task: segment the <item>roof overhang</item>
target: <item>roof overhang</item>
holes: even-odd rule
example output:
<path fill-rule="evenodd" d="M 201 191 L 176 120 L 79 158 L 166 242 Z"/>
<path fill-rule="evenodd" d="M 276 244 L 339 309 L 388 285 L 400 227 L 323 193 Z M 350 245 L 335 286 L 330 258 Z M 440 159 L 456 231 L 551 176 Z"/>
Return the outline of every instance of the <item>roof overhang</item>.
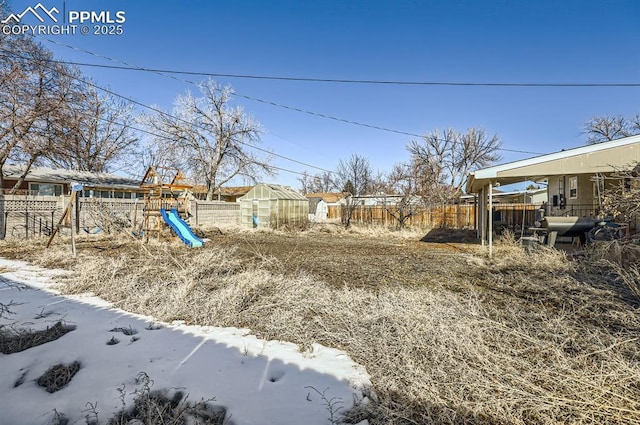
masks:
<path fill-rule="evenodd" d="M 466 193 L 477 193 L 490 183 L 503 185 L 517 183 L 525 181 L 540 181 L 556 175 L 606 173 L 622 169 L 640 161 L 640 135 L 607 142 L 575 148 L 491 167 L 478 170 L 470 173 L 466 186 Z"/>

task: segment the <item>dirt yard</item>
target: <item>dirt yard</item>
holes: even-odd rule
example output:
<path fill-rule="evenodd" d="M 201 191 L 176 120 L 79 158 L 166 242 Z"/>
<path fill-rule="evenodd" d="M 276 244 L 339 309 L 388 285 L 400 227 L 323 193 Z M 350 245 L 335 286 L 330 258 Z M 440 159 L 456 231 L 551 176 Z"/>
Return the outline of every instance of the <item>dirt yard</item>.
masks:
<path fill-rule="evenodd" d="M 476 250 L 477 245 L 457 242 L 426 242 L 419 238 L 409 239 L 387 235 L 378 237 L 374 236 L 358 236 L 320 232 L 281 233 L 267 232 L 239 233 L 235 232 L 226 232 L 222 234 L 205 234 L 212 240 L 207 243 L 207 249 L 228 249 L 232 246 L 245 262 L 274 259 L 278 261 L 264 263 L 272 264 L 275 271 L 293 274 L 303 271 L 333 286 L 346 286 L 369 288 L 399 285 L 405 286 L 428 285 L 454 273 L 463 273 L 465 262 L 464 258 Z M 421 239 L 437 240 L 426 235 Z"/>
<path fill-rule="evenodd" d="M 529 253 L 512 237 L 497 241 L 492 259 L 477 243 L 472 231 L 435 230 L 425 234 L 325 226 L 301 232 L 230 230 L 204 230 L 199 233 L 210 240 L 201 249 L 189 249 L 171 235 L 145 244 L 124 233 L 113 237 L 84 238 L 77 243 L 78 259 L 71 258 L 68 238 L 57 238 L 52 249 L 44 249 L 44 241 L 7 241 L 0 243 L 0 256 L 30 261 L 45 267 L 67 267 L 71 272 L 59 281 L 63 294 L 92 293 L 127 311 L 152 316 L 164 322 L 180 321 L 197 325 L 247 328 L 262 338 L 294 342 L 306 353 L 315 342 L 345 351 L 370 373 L 377 402 L 349 411 L 340 423 L 351 424 L 367 419 L 372 425 L 429 423 L 495 425 L 561 424 L 640 424 L 640 368 L 636 359 L 640 344 L 640 272 L 636 262 L 626 262 L 628 247 L 640 258 L 639 248 L 605 244 L 575 257 L 544 246 Z"/>
<path fill-rule="evenodd" d="M 409 287 L 437 285 L 442 286 L 454 276 L 464 277 L 467 261 L 479 248 L 473 231 L 462 231 L 438 229 L 423 233 L 415 232 L 409 235 L 396 232 L 345 231 L 339 226 L 327 226 L 312 231 L 290 232 L 221 230 L 217 229 L 198 231 L 199 235 L 209 239 L 202 250 L 221 250 L 232 253 L 246 268 L 259 263 L 271 271 L 291 276 L 301 273 L 307 273 L 335 288 L 350 287 L 369 289 L 398 286 Z M 89 237 L 82 234 L 76 244 L 79 257 L 96 256 L 116 258 L 125 255 L 138 256 L 140 245 L 125 237 Z M 9 244 L 0 244 L 0 255 L 7 258 L 41 262 L 48 252 L 42 245 L 44 240 L 33 239 L 25 244 L 15 240 L 8 240 Z M 165 234 L 160 241 L 154 240 L 152 245 L 165 244 L 181 251 L 186 249 L 175 236 Z M 52 251 L 70 250 L 68 238 L 58 238 L 53 242 Z M 57 267 L 65 267 L 64 261 Z"/>

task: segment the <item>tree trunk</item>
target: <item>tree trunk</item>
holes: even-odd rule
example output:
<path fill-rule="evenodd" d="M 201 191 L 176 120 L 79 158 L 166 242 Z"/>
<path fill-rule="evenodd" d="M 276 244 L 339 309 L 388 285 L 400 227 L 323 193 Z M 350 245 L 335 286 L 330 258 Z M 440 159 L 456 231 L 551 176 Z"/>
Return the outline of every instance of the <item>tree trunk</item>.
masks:
<path fill-rule="evenodd" d="M 206 200 L 208 201 L 212 201 L 214 196 L 215 189 L 215 185 L 214 184 L 210 184 L 207 190 L 206 196 Z"/>
<path fill-rule="evenodd" d="M 37 156 L 31 156 L 25 167 L 24 171 L 15 184 L 9 193 L 10 194 L 14 194 L 22 184 L 25 180 L 26 177 L 29 172 L 31 167 L 37 158 Z"/>

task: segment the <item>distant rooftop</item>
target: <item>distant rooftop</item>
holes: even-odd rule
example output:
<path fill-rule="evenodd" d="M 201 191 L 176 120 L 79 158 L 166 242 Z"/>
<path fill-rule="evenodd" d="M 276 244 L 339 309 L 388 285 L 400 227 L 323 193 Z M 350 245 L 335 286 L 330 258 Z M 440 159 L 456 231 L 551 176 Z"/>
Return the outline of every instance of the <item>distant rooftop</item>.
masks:
<path fill-rule="evenodd" d="M 101 187 L 107 187 L 117 189 L 135 189 L 139 188 L 140 181 L 135 179 L 129 178 L 107 173 L 97 173 L 82 171 L 63 169 L 56 169 L 45 167 L 31 167 L 27 175 L 26 180 L 31 182 L 52 183 L 57 183 L 61 184 L 66 183 L 77 182 L 86 186 Z M 3 167 L 3 174 L 5 179 L 16 180 L 21 176 L 25 169 L 23 166 L 7 165 Z"/>
<path fill-rule="evenodd" d="M 214 191 L 215 196 L 219 194 L 222 196 L 240 196 L 244 195 L 250 191 L 254 186 L 227 186 L 225 187 L 220 187 Z M 195 193 L 207 193 L 207 187 L 203 185 L 194 185 L 192 191 Z"/>
<path fill-rule="evenodd" d="M 341 192 L 329 192 L 325 193 L 308 193 L 304 196 L 309 199 L 315 198 L 319 198 L 328 203 L 333 203 L 337 202 L 346 197 L 346 194 Z"/>

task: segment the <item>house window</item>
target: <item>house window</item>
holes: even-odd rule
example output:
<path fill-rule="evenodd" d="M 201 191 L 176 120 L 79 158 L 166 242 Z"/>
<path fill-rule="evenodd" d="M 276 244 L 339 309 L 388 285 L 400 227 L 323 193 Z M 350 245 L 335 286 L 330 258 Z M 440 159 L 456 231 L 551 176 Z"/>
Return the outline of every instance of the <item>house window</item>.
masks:
<path fill-rule="evenodd" d="M 63 188 L 61 184 L 36 183 L 35 183 L 29 183 L 29 190 L 37 193 L 38 196 L 62 196 Z"/>
<path fill-rule="evenodd" d="M 572 199 L 577 199 L 578 197 L 578 181 L 577 176 L 572 176 L 574 177 L 569 177 L 569 198 Z"/>

